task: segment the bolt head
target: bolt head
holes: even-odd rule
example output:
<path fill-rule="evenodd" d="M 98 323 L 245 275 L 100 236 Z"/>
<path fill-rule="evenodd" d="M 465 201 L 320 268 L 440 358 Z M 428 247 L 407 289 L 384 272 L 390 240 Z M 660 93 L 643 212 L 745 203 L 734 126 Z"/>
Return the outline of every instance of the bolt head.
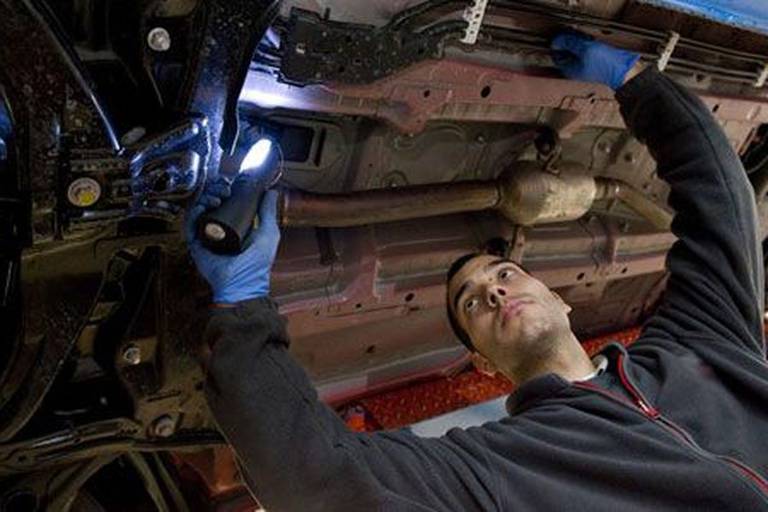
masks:
<path fill-rule="evenodd" d="M 172 436 L 175 431 L 175 422 L 172 417 L 167 415 L 163 415 L 156 419 L 153 424 L 152 429 L 153 434 L 158 437 L 166 438 Z"/>
<path fill-rule="evenodd" d="M 140 348 L 134 345 L 130 345 L 124 349 L 123 354 L 123 360 L 127 363 L 131 365 L 138 365 L 141 361 L 141 353 Z"/>
<path fill-rule="evenodd" d="M 147 38 L 148 47 L 157 52 L 164 52 L 169 50 L 171 46 L 171 38 L 169 33 L 165 28 L 159 27 L 155 27 L 149 31 Z"/>

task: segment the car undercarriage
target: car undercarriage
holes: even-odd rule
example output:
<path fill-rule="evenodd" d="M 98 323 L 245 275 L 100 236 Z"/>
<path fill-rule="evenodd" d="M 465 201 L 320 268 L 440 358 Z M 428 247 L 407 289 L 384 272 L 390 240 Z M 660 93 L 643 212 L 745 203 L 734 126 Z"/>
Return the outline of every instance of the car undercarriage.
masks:
<path fill-rule="evenodd" d="M 639 325 L 652 312 L 665 288 L 665 256 L 672 243 L 666 185 L 656 176 L 654 158 L 626 129 L 610 88 L 561 78 L 550 59 L 549 40 L 561 30 L 576 30 L 642 54 L 642 59 L 695 90 L 710 109 L 741 156 L 755 190 L 763 237 L 768 233 L 768 36 L 756 29 L 649 1 L 615 0 L 370 1 L 340 0 L 0 0 L 0 313 L 4 330 L 0 353 L 0 510 L 117 510 L 101 492 L 116 475 L 133 474 L 126 484 L 147 494 L 135 502 L 161 510 L 236 509 L 243 495 L 214 481 L 237 479 L 231 456 L 214 467 L 185 456 L 225 446 L 205 404 L 200 354 L 211 295 L 191 263 L 181 231 L 185 211 L 206 182 L 231 173 L 244 149 L 265 134 L 279 142 L 282 240 L 272 275 L 272 293 L 288 323 L 292 353 L 307 370 L 323 399 L 333 406 L 422 379 L 458 373 L 468 367 L 468 354 L 455 338 L 445 317 L 445 272 L 462 254 L 490 248 L 519 262 L 572 305 L 572 329 L 583 339 Z"/>

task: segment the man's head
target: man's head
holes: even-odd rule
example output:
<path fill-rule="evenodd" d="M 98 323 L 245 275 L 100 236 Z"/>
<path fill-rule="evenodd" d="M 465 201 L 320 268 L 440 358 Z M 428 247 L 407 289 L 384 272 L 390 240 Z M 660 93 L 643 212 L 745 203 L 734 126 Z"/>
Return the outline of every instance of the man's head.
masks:
<path fill-rule="evenodd" d="M 514 381 L 519 383 L 540 367 L 559 349 L 558 344 L 573 339 L 567 314 L 572 310 L 559 296 L 511 260 L 486 254 L 471 254 L 458 259 L 451 267 L 448 274 L 447 303 L 449 319 L 458 337 L 471 350 L 474 364 L 482 371 L 492 373 L 499 371 Z"/>

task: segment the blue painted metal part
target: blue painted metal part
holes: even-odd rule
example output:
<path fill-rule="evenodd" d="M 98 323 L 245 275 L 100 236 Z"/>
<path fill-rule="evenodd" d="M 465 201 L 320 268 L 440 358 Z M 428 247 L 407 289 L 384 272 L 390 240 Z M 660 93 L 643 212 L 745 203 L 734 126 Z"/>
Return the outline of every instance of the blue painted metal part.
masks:
<path fill-rule="evenodd" d="M 639 0 L 639 2 L 654 5 L 684 12 L 726 24 L 768 34 L 768 1 L 764 0 Z"/>

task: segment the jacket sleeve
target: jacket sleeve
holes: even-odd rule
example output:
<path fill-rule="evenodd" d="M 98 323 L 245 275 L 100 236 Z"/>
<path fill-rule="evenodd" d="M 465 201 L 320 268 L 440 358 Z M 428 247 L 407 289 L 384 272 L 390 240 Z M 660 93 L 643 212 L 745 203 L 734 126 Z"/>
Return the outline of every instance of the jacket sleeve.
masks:
<path fill-rule="evenodd" d="M 667 266 L 670 276 L 664 299 L 658 311 L 646 326 L 646 331 L 675 339 L 687 334 L 725 339 L 764 357 L 763 322 L 764 298 L 763 259 L 758 230 L 754 193 L 739 159 L 719 125 L 702 101 L 677 83 L 653 69 L 648 69 L 620 88 L 617 95 L 625 122 L 637 138 L 646 144 L 658 165 L 657 174 L 670 185 L 669 204 L 676 212 L 671 229 L 678 239 L 668 254 Z"/>
<path fill-rule="evenodd" d="M 320 401 L 308 377 L 288 353 L 285 329 L 274 304 L 268 299 L 256 299 L 233 308 L 215 311 L 206 332 L 206 339 L 213 348 L 207 367 L 206 397 L 216 422 L 237 455 L 249 486 L 262 505 L 271 511 L 348 510 L 400 510 L 495 510 L 485 463 L 448 439 L 421 439 L 405 431 L 371 434 L 350 432 L 334 411 Z"/>

